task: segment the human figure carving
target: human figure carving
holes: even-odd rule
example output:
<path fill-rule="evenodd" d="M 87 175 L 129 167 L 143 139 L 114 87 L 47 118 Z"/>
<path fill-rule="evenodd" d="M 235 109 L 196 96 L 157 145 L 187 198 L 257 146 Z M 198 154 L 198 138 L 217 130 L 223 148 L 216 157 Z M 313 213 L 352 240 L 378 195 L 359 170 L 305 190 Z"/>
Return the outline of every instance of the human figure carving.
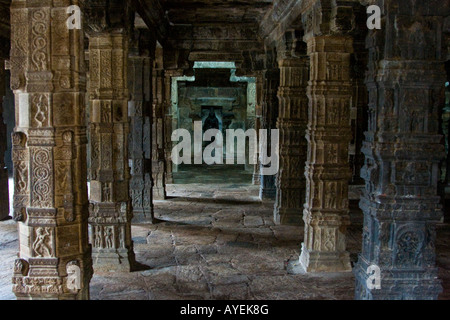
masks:
<path fill-rule="evenodd" d="M 112 228 L 108 228 L 106 232 L 105 237 L 106 248 L 108 249 L 112 249 L 114 247 L 113 244 L 113 232 Z"/>
<path fill-rule="evenodd" d="M 329 191 L 326 196 L 326 207 L 335 209 L 336 207 L 336 196 L 337 198 L 336 185 L 334 184 L 330 184 L 330 188 Z"/>
<path fill-rule="evenodd" d="M 43 228 L 41 227 L 36 230 L 36 238 L 34 243 L 33 244 L 33 249 L 36 254 L 40 257 L 44 257 L 44 255 L 51 256 L 51 251 L 49 247 L 48 248 L 47 240 L 50 235 L 47 228 Z"/>
<path fill-rule="evenodd" d="M 101 228 L 100 226 L 96 226 L 95 229 L 95 247 L 100 248 L 102 245 L 101 237 L 102 235 Z"/>

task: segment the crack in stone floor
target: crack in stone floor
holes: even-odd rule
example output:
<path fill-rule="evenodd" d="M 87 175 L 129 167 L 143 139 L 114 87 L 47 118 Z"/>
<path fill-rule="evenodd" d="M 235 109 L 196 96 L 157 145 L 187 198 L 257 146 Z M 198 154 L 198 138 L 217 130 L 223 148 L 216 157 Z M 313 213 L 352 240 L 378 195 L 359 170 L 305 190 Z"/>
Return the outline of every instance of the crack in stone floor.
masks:
<path fill-rule="evenodd" d="M 225 299 L 238 300 L 265 299 L 269 300 L 342 299 L 354 299 L 354 278 L 352 273 L 293 275 L 287 274 L 287 262 L 298 257 L 303 236 L 303 227 L 277 226 L 272 222 L 273 202 L 261 202 L 258 198 L 258 187 L 247 185 L 214 185 L 189 184 L 189 185 L 168 185 L 169 201 L 155 201 L 155 213 L 159 223 L 151 225 L 139 220 L 134 223 L 132 229 L 136 260 L 147 268 L 131 273 L 96 273 L 91 282 L 91 300 L 182 300 Z M 12 266 L 17 255 L 18 244 L 16 223 L 12 221 L 0 222 L 0 300 L 14 299 L 11 289 Z M 437 259 L 445 290 L 440 299 L 450 299 L 450 247 L 445 240 L 450 234 L 450 225 L 444 224 L 438 227 Z M 354 263 L 360 249 L 362 225 L 362 214 L 356 207 L 350 211 L 352 222 L 348 234 L 348 249 Z M 208 190 L 209 198 L 202 197 Z"/>

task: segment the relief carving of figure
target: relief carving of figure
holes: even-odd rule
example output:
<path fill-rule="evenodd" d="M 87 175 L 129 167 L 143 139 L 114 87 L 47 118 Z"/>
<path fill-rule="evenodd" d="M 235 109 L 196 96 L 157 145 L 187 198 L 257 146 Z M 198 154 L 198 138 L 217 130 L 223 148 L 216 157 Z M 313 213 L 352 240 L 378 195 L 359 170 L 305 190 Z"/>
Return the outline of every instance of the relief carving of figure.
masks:
<path fill-rule="evenodd" d="M 35 253 L 40 257 L 49 257 L 52 255 L 50 247 L 48 245 L 47 240 L 48 242 L 50 235 L 49 230 L 48 228 L 39 227 L 36 231 L 36 237 L 35 242 L 34 242 L 32 247 Z"/>
<path fill-rule="evenodd" d="M 113 231 L 112 227 L 108 227 L 110 228 L 107 228 L 105 236 L 105 241 L 106 247 L 107 249 L 111 249 L 114 248 L 114 238 Z"/>
<path fill-rule="evenodd" d="M 106 183 L 103 187 L 103 200 L 106 202 L 111 202 L 111 191 L 110 187 L 108 183 Z"/>
<path fill-rule="evenodd" d="M 337 195 L 336 184 L 334 183 L 330 183 L 328 186 L 329 188 L 325 198 L 326 200 L 326 208 L 330 208 L 335 209 L 336 207 L 336 201 Z"/>
<path fill-rule="evenodd" d="M 95 229 L 95 236 L 94 234 L 95 240 L 95 247 L 97 248 L 101 248 L 102 246 L 102 233 L 101 226 L 96 226 Z"/>

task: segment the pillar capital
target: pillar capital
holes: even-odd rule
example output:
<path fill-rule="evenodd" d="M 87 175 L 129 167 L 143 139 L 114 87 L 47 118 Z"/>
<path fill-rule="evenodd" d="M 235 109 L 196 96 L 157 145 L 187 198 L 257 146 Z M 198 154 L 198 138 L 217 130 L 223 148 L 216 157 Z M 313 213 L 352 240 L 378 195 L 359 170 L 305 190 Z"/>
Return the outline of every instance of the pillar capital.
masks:
<path fill-rule="evenodd" d="M 114 1 L 102 0 L 83 0 L 79 1 L 82 6 L 85 24 L 85 30 L 89 37 L 104 33 L 126 33 L 129 37 L 133 33 L 135 14 L 134 10 L 129 1 L 113 0 Z"/>

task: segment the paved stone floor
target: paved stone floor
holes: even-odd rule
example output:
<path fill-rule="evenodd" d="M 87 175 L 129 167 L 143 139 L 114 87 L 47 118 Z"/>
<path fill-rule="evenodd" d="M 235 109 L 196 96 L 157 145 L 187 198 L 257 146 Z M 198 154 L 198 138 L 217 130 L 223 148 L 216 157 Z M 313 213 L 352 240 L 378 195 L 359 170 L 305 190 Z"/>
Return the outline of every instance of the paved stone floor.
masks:
<path fill-rule="evenodd" d="M 303 238 L 303 231 L 301 227 L 274 226 L 272 220 L 273 203 L 258 201 L 258 188 L 247 184 L 217 185 L 186 184 L 167 186 L 171 200 L 155 202 L 156 215 L 160 222 L 154 225 L 135 223 L 132 230 L 137 261 L 141 264 L 139 270 L 131 273 L 96 273 L 91 282 L 91 299 L 152 299 L 195 299 L 353 299 L 354 278 L 351 273 L 340 274 L 288 275 L 285 269 L 289 260 L 298 258 L 300 245 Z M 12 220 L 0 223 L 0 299 L 14 299 L 11 289 L 12 268 L 18 246 L 16 225 Z M 450 244 L 447 240 L 450 235 L 450 226 L 444 224 L 438 227 L 437 258 L 445 290 L 441 298 L 450 300 Z M 362 221 L 362 213 L 356 209 L 351 213 L 352 225 L 349 230 L 348 249 L 354 262 L 360 248 Z"/>
<path fill-rule="evenodd" d="M 235 184 L 241 185 L 246 184 L 251 184 L 252 182 L 253 170 L 249 171 L 245 171 L 245 165 L 214 165 L 210 166 L 206 165 L 180 165 L 177 172 L 173 173 L 175 183 L 180 184 L 222 184 L 226 181 L 232 181 L 232 184 L 228 184 L 230 188 Z"/>

